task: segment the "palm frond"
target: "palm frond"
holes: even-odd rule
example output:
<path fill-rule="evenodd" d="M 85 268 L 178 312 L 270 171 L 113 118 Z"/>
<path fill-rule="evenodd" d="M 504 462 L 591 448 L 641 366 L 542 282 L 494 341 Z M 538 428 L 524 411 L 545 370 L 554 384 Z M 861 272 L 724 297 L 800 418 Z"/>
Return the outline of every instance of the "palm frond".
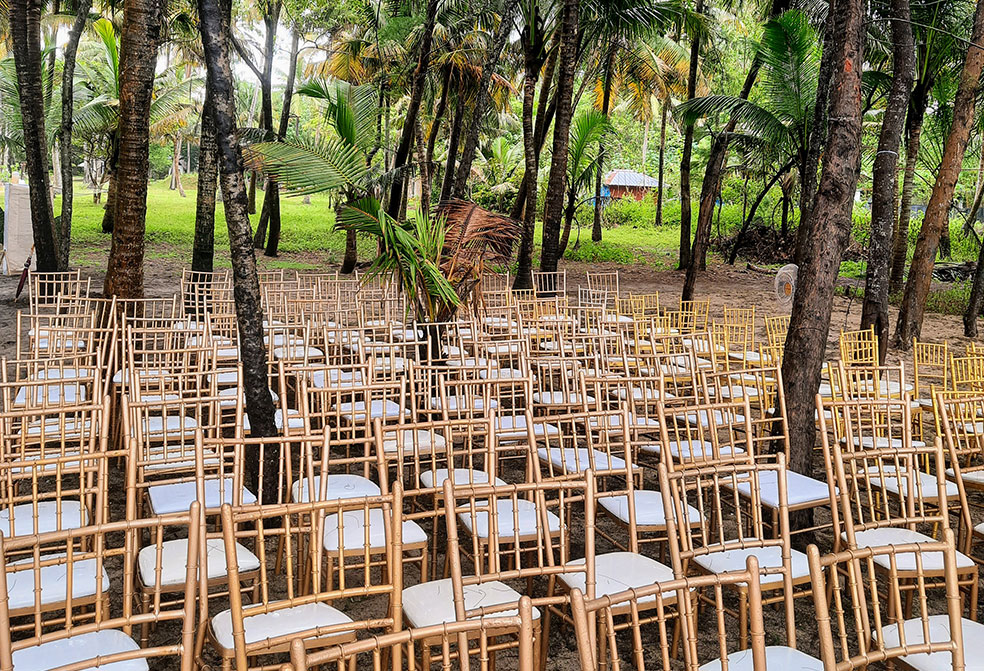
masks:
<path fill-rule="evenodd" d="M 258 143 L 244 148 L 244 157 L 249 167 L 260 170 L 276 179 L 285 189 L 297 195 L 304 195 L 339 189 L 359 189 L 366 179 L 368 172 L 363 153 L 357 148 L 336 137 L 331 137 L 318 142 L 300 138 L 288 141 Z"/>

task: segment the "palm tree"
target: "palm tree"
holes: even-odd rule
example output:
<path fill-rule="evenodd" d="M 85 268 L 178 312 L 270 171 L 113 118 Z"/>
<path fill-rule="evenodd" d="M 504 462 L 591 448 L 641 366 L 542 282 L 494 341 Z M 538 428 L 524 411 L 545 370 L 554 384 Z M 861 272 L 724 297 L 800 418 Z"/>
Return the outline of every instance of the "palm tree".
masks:
<path fill-rule="evenodd" d="M 591 180 L 600 157 L 600 152 L 591 153 L 592 147 L 596 147 L 605 134 L 610 132 L 610 123 L 604 114 L 597 110 L 591 109 L 581 112 L 575 119 L 571 128 L 569 149 L 567 202 L 564 214 L 564 227 L 560 242 L 559 254 L 562 257 L 567 247 L 572 226 L 581 195 L 590 188 Z"/>
<path fill-rule="evenodd" d="M 484 144 L 481 148 L 479 159 L 476 167 L 481 180 L 488 185 L 491 192 L 497 196 L 497 202 L 496 209 L 501 210 L 505 204 L 505 200 L 517 190 L 511 179 L 523 162 L 523 148 L 515 142 L 503 136 L 499 136 Z"/>

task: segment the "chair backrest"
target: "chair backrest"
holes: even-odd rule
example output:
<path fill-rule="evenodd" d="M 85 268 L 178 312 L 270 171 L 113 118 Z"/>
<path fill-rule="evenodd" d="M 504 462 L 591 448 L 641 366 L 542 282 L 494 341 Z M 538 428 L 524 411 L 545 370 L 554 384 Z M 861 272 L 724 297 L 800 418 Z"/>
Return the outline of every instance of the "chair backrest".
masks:
<path fill-rule="evenodd" d="M 772 346 L 784 347 L 789 325 L 790 319 L 788 315 L 765 317 L 765 323 L 768 343 Z"/>
<path fill-rule="evenodd" d="M 938 659 L 939 668 L 965 669 L 961 604 L 957 575 L 957 562 L 952 531 L 944 528 L 941 541 L 898 544 L 856 548 L 821 556 L 815 544 L 807 549 L 819 634 L 820 650 L 825 669 L 847 670 L 868 668 L 897 660 L 904 663 L 907 656 L 927 655 L 930 660 Z M 941 564 L 943 568 L 943 587 L 939 577 L 927 578 L 923 569 Z M 946 593 L 943 599 L 931 598 L 930 593 L 935 588 Z M 913 566 L 919 578 L 912 579 Z"/>
<path fill-rule="evenodd" d="M 984 392 L 984 356 L 978 355 L 971 355 L 963 357 L 951 357 L 949 362 L 950 370 L 948 390 L 974 393 L 977 392 Z"/>
<path fill-rule="evenodd" d="M 752 439 L 755 454 L 782 452 L 789 456 L 789 438 L 784 390 L 781 368 L 777 366 L 761 366 L 719 372 L 701 371 L 702 386 L 705 395 L 703 401 L 708 403 L 714 400 L 730 401 L 747 400 L 753 429 Z"/>
<path fill-rule="evenodd" d="M 881 398 L 900 399 L 909 389 L 905 373 L 904 362 L 900 362 L 896 365 L 866 365 L 846 366 L 843 361 L 837 361 L 837 369 L 842 397 L 849 399 Z"/>
<path fill-rule="evenodd" d="M 766 640 L 758 562 L 754 556 L 748 556 L 744 570 L 675 579 L 588 600 L 578 588 L 572 593 L 572 611 L 581 671 L 629 668 L 639 671 L 676 668 L 678 664 L 676 646 L 678 640 L 683 646 L 683 668 L 689 671 L 706 668 L 743 668 L 761 670 L 766 668 Z M 729 607 L 725 594 L 728 586 L 747 590 L 750 647 L 742 650 L 733 629 L 726 624 Z M 711 608 L 711 615 L 699 624 L 696 594 L 700 594 L 703 609 Z M 708 622 L 713 622 L 712 633 L 708 632 Z"/>
<path fill-rule="evenodd" d="M 913 380 L 914 384 L 913 397 L 918 398 L 930 398 L 933 389 L 946 390 L 948 384 L 949 362 L 951 355 L 947 342 L 935 343 L 921 341 L 917 338 L 913 338 Z"/>
<path fill-rule="evenodd" d="M 705 466 L 735 461 L 744 462 L 754 459 L 754 432 L 748 398 L 725 402 L 711 403 L 660 404 L 658 417 L 660 434 L 659 443 L 652 448 L 660 455 L 660 461 L 667 464 L 670 470 L 681 467 Z"/>
<path fill-rule="evenodd" d="M 840 358 L 843 363 L 848 366 L 861 365 L 875 366 L 880 365 L 878 340 L 873 327 L 872 328 L 854 331 L 842 331 L 839 338 Z"/>

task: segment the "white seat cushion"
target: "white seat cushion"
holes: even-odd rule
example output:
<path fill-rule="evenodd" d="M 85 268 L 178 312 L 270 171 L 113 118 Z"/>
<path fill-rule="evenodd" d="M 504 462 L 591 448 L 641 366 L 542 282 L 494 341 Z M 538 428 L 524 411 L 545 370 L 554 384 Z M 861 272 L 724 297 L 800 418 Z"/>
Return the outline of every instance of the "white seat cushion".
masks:
<path fill-rule="evenodd" d="M 518 523 L 518 536 L 523 537 L 536 535 L 540 524 L 535 503 L 524 499 L 500 499 L 496 502 L 498 538 L 503 539 L 511 539 L 516 537 Z M 490 537 L 489 513 L 483 510 L 473 513 L 459 513 L 459 518 L 468 531 L 480 538 L 486 539 Z M 546 511 L 549 532 L 559 532 L 561 525 L 560 519 L 552 512 Z"/>
<path fill-rule="evenodd" d="M 304 420 L 299 411 L 292 409 L 287 409 L 288 429 L 304 429 Z M 279 430 L 283 430 L 283 409 L 277 409 L 274 414 L 274 419 L 275 427 Z M 242 424 L 244 431 L 249 432 L 251 428 L 248 414 L 243 416 L 243 422 Z"/>
<path fill-rule="evenodd" d="M 324 603 L 316 602 L 280 609 L 272 612 L 255 614 L 244 619 L 245 641 L 249 644 L 269 638 L 284 636 L 294 633 L 300 634 L 313 629 L 352 622 L 351 618 L 339 610 Z M 231 612 L 227 609 L 217 614 L 211 621 L 212 630 L 216 641 L 223 649 L 229 650 L 234 648 Z"/>
<path fill-rule="evenodd" d="M 147 489 L 148 496 L 151 508 L 154 514 L 159 515 L 182 512 L 186 512 L 192 503 L 197 500 L 196 482 L 188 481 L 152 486 Z M 233 495 L 234 486 L 232 477 L 224 478 L 222 483 L 217 479 L 209 479 L 204 481 L 204 488 L 205 498 L 204 505 L 206 509 L 215 509 L 220 507 L 223 503 L 249 505 L 257 502 L 256 496 L 243 486 L 240 501 L 235 501 Z"/>
<path fill-rule="evenodd" d="M 349 550 L 365 548 L 367 540 L 371 549 L 385 549 L 389 540 L 386 536 L 386 523 L 381 508 L 368 509 L 368 520 L 364 510 L 350 510 L 343 513 L 342 522 L 342 549 Z M 329 551 L 338 551 L 340 547 L 339 536 L 339 514 L 330 514 L 325 517 L 323 543 L 325 549 Z M 404 521 L 402 528 L 402 543 L 406 545 L 426 543 L 428 539 L 423 529 L 415 521 Z"/>
<path fill-rule="evenodd" d="M 637 490 L 633 491 L 634 499 L 634 508 L 637 526 L 646 527 L 656 527 L 661 528 L 666 526 L 666 517 L 662 497 L 660 492 L 648 490 Z M 627 494 L 618 496 L 602 496 L 598 498 L 598 504 L 603 508 L 625 524 L 629 524 L 630 520 Z M 695 508 L 688 505 L 688 521 L 692 526 L 701 523 L 702 519 L 701 513 Z"/>
<path fill-rule="evenodd" d="M 451 473 L 452 483 L 457 486 L 484 485 L 489 485 L 489 476 L 487 472 L 475 469 L 455 468 Z M 449 479 L 449 470 L 444 468 L 433 471 L 424 471 L 419 475 L 420 484 L 425 488 L 443 487 L 444 482 Z M 492 484 L 498 486 L 508 484 L 496 476 Z"/>
<path fill-rule="evenodd" d="M 385 419 L 399 417 L 401 413 L 399 404 L 391 400 L 374 400 L 370 402 L 368 414 L 370 419 Z M 366 417 L 366 405 L 365 401 L 356 401 L 339 404 L 338 409 L 342 417 L 350 422 L 358 422 L 365 421 Z M 408 411 L 404 409 L 403 414 L 407 414 Z"/>
<path fill-rule="evenodd" d="M 168 415 L 167 417 L 158 416 L 144 417 L 142 425 L 144 434 L 153 437 L 163 436 L 166 429 L 167 435 L 194 435 L 194 431 L 198 427 L 198 423 L 195 418 L 186 416 Z"/>
<path fill-rule="evenodd" d="M 325 500 L 332 500 L 378 496 L 381 494 L 380 486 L 363 476 L 352 474 L 331 474 L 327 476 Z M 293 483 L 291 489 L 291 500 L 295 502 L 309 502 L 312 490 L 320 498 L 322 475 L 311 477 L 310 486 L 308 478 L 303 478 Z"/>
<path fill-rule="evenodd" d="M 68 594 L 68 563 L 58 563 L 40 567 L 40 604 L 52 604 L 65 601 Z M 10 609 L 33 608 L 35 604 L 35 572 L 32 568 L 7 573 L 7 585 Z M 96 595 L 99 590 L 97 576 L 98 566 L 95 558 L 72 561 L 72 584 L 71 595 L 73 599 L 79 600 Z M 104 566 L 102 572 L 102 592 L 107 594 L 110 587 L 110 577 Z M 41 560 L 65 558 L 64 552 L 53 555 L 42 555 Z M 9 566 L 28 565 L 33 564 L 33 558 L 14 562 Z"/>
<path fill-rule="evenodd" d="M 562 470 L 566 473 L 579 473 L 590 469 L 597 470 L 610 470 L 625 469 L 626 465 L 625 461 L 618 457 L 609 455 L 598 450 L 589 450 L 585 448 L 564 448 L 553 447 L 549 448 L 538 448 L 537 453 L 540 461 L 548 461 L 555 467 Z"/>
<path fill-rule="evenodd" d="M 485 399 L 479 398 L 475 398 L 468 400 L 463 400 L 456 396 L 449 396 L 445 405 L 442 399 L 437 397 L 430 399 L 430 408 L 437 410 L 445 409 L 452 412 L 464 409 L 476 411 L 481 411 L 489 409 L 496 409 L 499 403 L 494 399 L 489 399 L 487 409 Z"/>
<path fill-rule="evenodd" d="M 738 548 L 696 556 L 692 560 L 709 573 L 720 574 L 732 571 L 741 571 L 745 569 L 746 561 L 749 556 L 755 556 L 759 561 L 759 566 L 761 570 L 782 568 L 781 548 L 777 546 L 770 547 Z M 807 556 L 798 550 L 792 549 L 790 562 L 791 576 L 794 580 L 810 576 Z M 776 572 L 762 575 L 760 580 L 762 585 L 769 585 L 775 583 L 781 583 L 783 577 L 781 573 Z"/>
<path fill-rule="evenodd" d="M 868 468 L 868 477 L 873 487 L 882 488 L 884 479 L 884 489 L 895 494 L 908 493 L 911 489 L 908 481 L 908 473 L 904 472 L 898 475 L 895 465 L 885 465 Z M 929 501 L 938 499 L 939 491 L 936 477 L 927 473 L 916 471 L 918 480 L 913 493 L 918 493 L 925 500 Z M 957 483 L 946 480 L 945 485 L 945 495 L 947 499 L 959 496 L 959 489 Z"/>
<path fill-rule="evenodd" d="M 876 437 L 868 435 L 854 438 L 852 444 L 856 447 L 862 447 L 868 449 L 900 448 L 904 446 L 904 441 L 900 438 L 892 438 L 890 439 L 886 436 L 880 436 Z M 911 440 L 912 447 L 925 447 L 925 442 L 917 440 Z M 847 444 L 847 438 L 845 437 L 839 441 L 843 444 Z"/>
<path fill-rule="evenodd" d="M 966 669 L 980 671 L 984 666 L 984 624 L 961 617 L 961 623 Z M 942 652 L 911 654 L 902 657 L 906 665 L 917 671 L 949 671 L 952 667 L 952 653 Z M 949 617 L 945 614 L 930 615 L 928 619 L 929 642 L 945 643 L 951 639 Z M 903 622 L 903 630 L 907 645 L 916 645 L 926 642 L 923 630 L 923 623 L 920 617 Z M 882 633 L 886 646 L 893 647 L 900 645 L 899 628 L 898 623 L 882 627 Z"/>
<path fill-rule="evenodd" d="M 42 501 L 37 504 L 37 525 L 34 521 L 34 504 L 23 504 L 0 510 L 0 533 L 8 537 L 12 535 L 18 536 L 45 533 L 54 531 L 80 528 L 88 523 L 88 515 L 86 511 L 78 500 L 64 499 L 59 503 L 55 501 Z M 13 519 L 13 532 L 11 532 L 11 515 Z"/>
<path fill-rule="evenodd" d="M 323 370 L 315 371 L 310 375 L 310 384 L 312 388 L 323 389 L 333 387 L 356 386 L 360 385 L 364 383 L 362 370 L 353 370 L 329 369 L 327 372 Z"/>
<path fill-rule="evenodd" d="M 58 383 L 54 382 L 45 385 L 31 387 L 32 405 L 53 404 L 63 403 L 69 405 L 85 402 L 86 398 L 86 388 L 79 383 L 71 382 Z M 26 404 L 28 399 L 28 387 L 22 387 L 16 395 L 13 401 L 13 405 L 22 406 Z"/>
<path fill-rule="evenodd" d="M 142 582 L 145 586 L 164 585 L 183 585 L 186 580 L 188 543 L 188 539 L 176 539 L 163 542 L 160 547 L 160 560 L 158 560 L 158 548 L 155 544 L 144 547 L 138 552 L 138 566 Z M 227 563 L 224 542 L 222 538 L 210 538 L 206 540 L 207 554 L 207 579 L 213 580 L 227 575 Z M 257 570 L 260 565 L 259 559 L 246 546 L 236 543 L 236 555 L 239 571 L 244 573 Z M 159 583 L 156 573 L 159 565 L 161 572 Z"/>
<path fill-rule="evenodd" d="M 87 633 L 49 642 L 15 651 L 12 656 L 14 671 L 43 671 L 57 668 L 103 656 L 139 650 L 139 644 L 121 631 L 108 629 L 100 631 Z M 94 663 L 90 668 L 100 671 L 148 671 L 148 663 L 146 659 L 132 659 L 96 667 Z"/>
<path fill-rule="evenodd" d="M 403 610 L 410 626 L 423 627 L 457 621 L 453 599 L 453 588 L 451 579 L 442 579 L 418 584 L 404 589 L 402 594 Z M 509 586 L 499 581 L 491 581 L 480 584 L 463 586 L 464 606 L 466 611 L 505 604 L 517 603 L 522 596 Z M 518 609 L 513 609 L 490 613 L 489 616 L 504 617 L 518 615 Z M 539 610 L 533 608 L 533 619 L 539 619 Z"/>
<path fill-rule="evenodd" d="M 666 393 L 654 388 L 643 388 L 636 386 L 631 386 L 631 395 L 633 400 L 640 401 L 644 400 L 655 401 L 661 398 L 670 399 L 674 398 L 673 394 Z M 623 400 L 627 400 L 630 390 L 623 388 L 619 388 L 616 393 L 619 399 Z"/>
<path fill-rule="evenodd" d="M 532 394 L 532 399 L 534 403 L 544 405 L 579 405 L 583 403 L 591 404 L 595 403 L 595 399 L 588 395 L 583 395 L 575 392 L 553 391 L 547 392 L 536 392 Z"/>
<path fill-rule="evenodd" d="M 720 394 L 721 399 L 731 399 L 756 398 L 759 394 L 758 389 L 754 387 L 739 385 L 730 385 L 715 389 L 710 389 L 711 395 Z"/>
<path fill-rule="evenodd" d="M 672 581 L 674 576 L 671 568 L 647 556 L 629 552 L 614 552 L 595 556 L 595 571 L 596 575 L 595 598 L 615 594 L 631 589 L 644 587 L 654 583 Z M 577 588 L 586 593 L 586 576 L 583 572 L 559 574 L 559 578 L 570 588 Z M 586 562 L 583 558 L 568 563 L 568 566 L 582 566 Z M 656 600 L 656 594 L 640 599 L 641 602 Z M 663 595 L 670 597 L 669 593 Z"/>
<path fill-rule="evenodd" d="M 858 547 L 876 547 L 917 543 L 939 542 L 923 533 L 904 528 L 885 527 L 858 531 L 855 535 Z M 925 572 L 943 571 L 943 552 L 938 552 L 921 553 L 922 568 Z M 904 572 L 916 570 L 916 557 L 914 553 L 900 553 L 895 556 L 897 570 Z M 955 556 L 958 569 L 970 568 L 975 566 L 974 560 L 958 551 Z M 890 569 L 890 559 L 888 555 L 883 554 L 872 558 L 875 563 L 886 569 Z"/>
<path fill-rule="evenodd" d="M 710 428 L 712 421 L 706 410 L 698 410 L 700 411 L 682 413 L 675 416 L 677 420 L 683 421 L 692 426 L 699 425 L 704 428 Z M 716 409 L 713 413 L 713 422 L 716 427 L 719 427 L 730 424 L 741 423 L 745 421 L 745 417 L 737 413 L 726 416 L 720 411 Z"/>
<path fill-rule="evenodd" d="M 484 369 L 479 371 L 479 378 L 484 379 L 510 379 L 523 378 L 527 374 L 520 370 L 512 368 L 502 368 L 490 367 L 492 368 Z"/>
<path fill-rule="evenodd" d="M 786 470 L 786 482 L 787 504 L 791 506 L 800 506 L 812 503 L 819 505 L 829 505 L 830 494 L 828 484 L 793 471 Z M 778 473 L 774 471 L 760 471 L 758 482 L 762 504 L 770 508 L 778 509 L 780 507 L 778 481 Z M 744 495 L 749 496 L 751 488 L 751 482 L 747 480 L 738 483 L 738 491 Z"/>
<path fill-rule="evenodd" d="M 399 429 L 384 432 L 383 450 L 390 453 L 398 451 L 398 441 L 402 443 L 402 452 L 413 454 L 415 449 L 419 453 L 429 453 L 432 449 L 443 450 L 447 442 L 444 436 L 436 432 L 425 430 L 414 430 Z"/>
<path fill-rule="evenodd" d="M 710 458 L 715 456 L 713 444 L 709 441 L 704 441 L 691 439 L 683 442 L 671 441 L 667 443 L 669 454 L 675 459 L 691 460 L 695 459 Z M 726 456 L 732 454 L 733 449 L 736 454 L 742 454 L 746 451 L 741 448 L 734 448 L 728 445 L 720 445 L 718 451 L 721 456 Z M 661 454 L 661 446 L 656 443 L 642 445 L 640 449 L 646 452 L 651 452 L 657 454 Z"/>
<path fill-rule="evenodd" d="M 521 440 L 526 438 L 528 434 L 525 415 L 504 415 L 495 417 L 495 424 L 497 437 L 500 441 L 507 440 Z M 560 427 L 542 422 L 534 422 L 532 429 L 535 438 L 541 438 L 547 436 L 555 436 L 560 434 Z"/>
<path fill-rule="evenodd" d="M 765 650 L 767 668 L 785 671 L 823 671 L 824 667 L 821 661 L 793 648 L 782 646 L 767 646 Z M 759 671 L 754 665 L 751 651 L 747 649 L 728 653 L 728 671 Z M 723 667 L 720 659 L 699 666 L 699 671 L 721 671 Z"/>
<path fill-rule="evenodd" d="M 289 358 L 291 359 L 316 358 L 324 356 L 323 351 L 317 348 L 306 346 L 299 344 L 292 344 L 285 347 L 275 347 L 273 351 L 274 358 L 279 359 Z"/>

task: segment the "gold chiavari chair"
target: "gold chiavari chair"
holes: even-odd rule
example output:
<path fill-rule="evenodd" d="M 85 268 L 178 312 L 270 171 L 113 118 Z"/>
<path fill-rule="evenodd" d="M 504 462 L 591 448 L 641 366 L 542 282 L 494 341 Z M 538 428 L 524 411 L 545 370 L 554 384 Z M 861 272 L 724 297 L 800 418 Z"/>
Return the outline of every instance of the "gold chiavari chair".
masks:
<path fill-rule="evenodd" d="M 790 318 L 788 315 L 775 316 L 765 317 L 765 322 L 768 344 L 773 347 L 783 348 L 784 346 L 788 330 Z"/>
<path fill-rule="evenodd" d="M 532 275 L 535 288 L 538 296 L 565 296 L 567 292 L 567 278 L 566 271 L 533 271 Z"/>
<path fill-rule="evenodd" d="M 878 340 L 873 327 L 872 328 L 855 331 L 841 331 L 839 339 L 840 358 L 844 365 L 849 366 L 859 365 L 874 366 L 880 365 Z"/>

